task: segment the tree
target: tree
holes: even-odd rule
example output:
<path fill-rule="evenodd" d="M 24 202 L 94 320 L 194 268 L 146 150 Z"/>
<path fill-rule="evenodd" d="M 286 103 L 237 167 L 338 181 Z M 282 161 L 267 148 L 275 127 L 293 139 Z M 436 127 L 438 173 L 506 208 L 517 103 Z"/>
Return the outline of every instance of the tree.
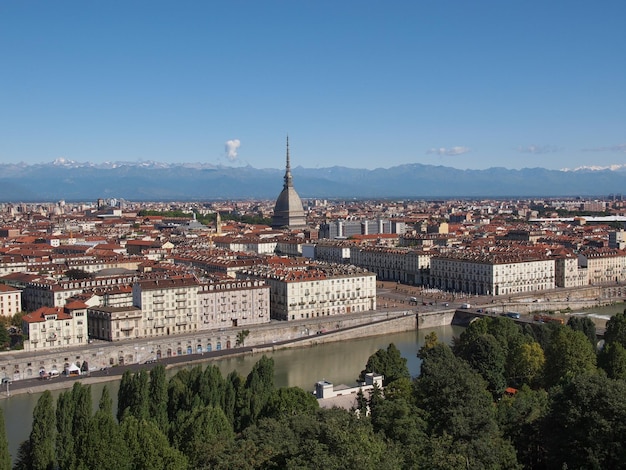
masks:
<path fill-rule="evenodd" d="M 248 336 L 250 333 L 250 331 L 246 329 L 247 330 L 242 330 L 236 334 L 236 346 L 241 346 L 242 348 L 245 344 L 245 341 Z"/>
<path fill-rule="evenodd" d="M 390 343 L 386 349 L 380 349 L 375 353 L 369 357 L 364 370 L 360 372 L 359 380 L 364 381 L 366 373 L 375 373 L 384 375 L 383 386 L 401 378 L 410 378 L 410 374 L 407 365 L 407 359 L 403 357 L 400 352 L 394 344 Z"/>
<path fill-rule="evenodd" d="M 604 338 L 606 343 L 610 343 L 617 342 L 626 348 L 626 309 L 623 313 L 619 313 L 611 317 L 606 324 L 606 328 Z"/>
<path fill-rule="evenodd" d="M 232 425 L 220 407 L 204 406 L 202 407 L 194 408 L 177 427 L 174 439 L 174 444 L 190 461 L 192 468 L 200 468 L 205 460 L 205 455 L 210 452 L 215 442 L 219 440 L 231 440 L 235 437 Z"/>
<path fill-rule="evenodd" d="M 4 415 L 0 407 L 0 470 L 10 470 L 11 466 L 11 457 L 9 452 L 6 432 Z"/>
<path fill-rule="evenodd" d="M 471 439 L 478 435 L 493 433 L 496 429 L 491 396 L 486 389 L 486 384 L 479 374 L 474 372 L 467 363 L 456 358 L 448 346 L 440 343 L 431 350 L 422 363 L 420 376 L 414 380 L 414 391 L 418 406 L 428 413 L 430 428 L 437 434 L 441 435 L 444 431 L 456 438 Z"/>
<path fill-rule="evenodd" d="M 123 374 L 118 393 L 118 410 L 117 415 L 118 421 L 122 420 L 125 413 L 130 413 L 140 419 L 148 419 L 149 415 L 149 381 L 148 372 L 144 370 L 140 370 L 137 374 L 133 374 L 128 370 Z"/>
<path fill-rule="evenodd" d="M 319 407 L 318 401 L 312 393 L 309 393 L 298 387 L 277 388 L 273 391 L 261 413 L 263 417 L 279 418 L 298 414 L 309 413 L 314 413 Z"/>
<path fill-rule="evenodd" d="M 567 325 L 574 330 L 583 332 L 588 339 L 595 348 L 598 340 L 597 339 L 596 328 L 595 324 L 589 317 L 575 316 L 570 316 L 568 320 Z"/>
<path fill-rule="evenodd" d="M 424 339 L 423 347 L 429 349 L 434 347 L 439 343 L 438 338 L 436 332 L 435 333 L 434 331 L 427 334 Z"/>
<path fill-rule="evenodd" d="M 13 326 L 21 330 L 22 326 L 22 319 L 26 312 L 22 311 L 20 312 L 15 313 L 11 319 L 11 326 Z"/>
<path fill-rule="evenodd" d="M 185 456 L 175 448 L 171 447 L 166 437 L 158 428 L 154 422 L 146 420 L 138 420 L 134 415 L 127 415 L 121 423 L 121 435 L 129 450 L 130 467 L 139 470 L 180 470 L 188 468 L 188 462 Z"/>
<path fill-rule="evenodd" d="M 545 373 L 544 378 L 547 387 L 555 385 L 562 379 L 569 379 L 582 374 L 596 372 L 596 356 L 595 349 L 590 343 L 584 333 L 561 326 L 554 332 L 546 353 Z"/>
<path fill-rule="evenodd" d="M 149 415 L 155 422 L 161 431 L 165 434 L 169 432 L 168 425 L 169 424 L 167 411 L 168 401 L 168 394 L 167 381 L 165 372 L 165 368 L 161 363 L 150 370 L 149 376 L 150 380 L 149 387 L 149 398 L 148 402 L 149 408 Z"/>
<path fill-rule="evenodd" d="M 29 439 L 30 460 L 32 470 L 46 470 L 53 469 L 55 464 L 55 450 L 54 446 L 55 436 L 55 415 L 52 396 L 48 389 L 39 398 L 33 412 L 33 424 Z"/>
<path fill-rule="evenodd" d="M 517 344 L 511 352 L 509 364 L 509 378 L 512 384 L 519 387 L 523 384 L 527 384 L 531 385 L 541 378 L 545 363 L 545 354 L 539 343 L 533 341 L 531 342 L 525 342 Z"/>
<path fill-rule="evenodd" d="M 241 426 L 246 427 L 256 421 L 274 390 L 274 360 L 264 355 L 253 367 L 252 371 L 248 374 L 244 388 L 243 403 L 244 408 L 240 412 Z"/>
<path fill-rule="evenodd" d="M 497 407 L 497 419 L 503 434 L 511 440 L 517 452 L 518 458 L 525 468 L 540 468 L 545 459 L 544 447 L 542 441 L 541 428 L 543 420 L 549 409 L 549 401 L 547 392 L 543 389 L 532 390 L 524 384 L 514 396 L 503 396 Z"/>
<path fill-rule="evenodd" d="M 487 390 L 485 381 L 464 361 L 455 357 L 448 346 L 441 343 L 424 352 L 420 376 L 414 380 L 414 392 L 417 406 L 426 412 L 429 434 L 431 438 L 451 439 L 449 448 L 438 451 L 461 455 L 465 457 L 468 468 L 518 468 L 513 446 L 507 440 L 503 439 L 495 417 L 493 401 L 491 395 Z"/>
<path fill-rule="evenodd" d="M 72 389 L 71 396 L 74 409 L 72 427 L 72 431 L 75 443 L 75 448 L 76 458 L 80 461 L 84 460 L 85 454 L 89 446 L 88 436 L 91 417 L 92 406 L 91 391 L 90 387 L 83 386 L 80 382 L 75 382 Z"/>
<path fill-rule="evenodd" d="M 255 424 L 243 431 L 235 446 L 219 456 L 220 462 L 213 462 L 210 468 L 222 469 L 239 468 L 300 468 L 359 469 L 370 470 L 403 468 L 402 462 L 394 448 L 387 445 L 382 435 L 375 433 L 369 420 L 358 418 L 355 414 L 343 409 L 321 409 L 313 414 L 298 414 L 278 420 L 269 418 L 260 420 Z"/>
<path fill-rule="evenodd" d="M 14 462 L 13 470 L 30 470 L 33 468 L 32 461 L 32 455 L 30 441 L 28 438 L 19 444 L 15 464 Z"/>
<path fill-rule="evenodd" d="M 88 279 L 94 277 L 89 273 L 81 269 L 70 269 L 65 272 L 65 276 L 69 279 L 71 280 L 75 280 Z"/>
<path fill-rule="evenodd" d="M 503 392 L 506 386 L 506 381 L 504 376 L 506 359 L 503 348 L 492 334 L 482 334 L 475 337 L 470 342 L 464 342 L 462 347 L 459 348 L 459 356 L 467 361 L 487 381 L 489 390 L 494 397 L 499 397 Z"/>
<path fill-rule="evenodd" d="M 5 350 L 3 349 L 7 349 L 10 345 L 11 339 L 8 331 L 6 325 L 2 324 L 1 326 L 0 324 L 0 349 Z"/>
<path fill-rule="evenodd" d="M 118 391 L 118 401 L 117 418 L 118 422 L 121 421 L 123 416 L 127 409 L 128 409 L 132 406 L 134 389 L 133 385 L 132 372 L 129 370 L 127 370 L 123 373 Z"/>
<path fill-rule="evenodd" d="M 104 386 L 100 400 L 98 409 L 93 417 L 90 421 L 86 439 L 85 448 L 82 452 L 84 456 L 82 459 L 83 468 L 89 469 L 102 467 L 104 462 L 110 469 L 130 470 L 130 466 L 131 460 L 126 442 L 122 438 L 121 431 L 112 414 L 112 401 L 106 386 Z"/>
<path fill-rule="evenodd" d="M 57 400 L 56 415 L 56 424 L 57 428 L 56 441 L 56 458 L 59 468 L 68 469 L 74 468 L 76 458 L 74 434 L 72 428 L 75 408 L 72 399 L 71 392 L 67 391 L 60 394 Z"/>
<path fill-rule="evenodd" d="M 626 454 L 626 443 L 623 437 L 626 433 L 626 383 L 599 375 L 584 375 L 576 377 L 561 387 L 557 387 L 551 399 L 550 413 L 546 416 L 542 432 L 547 455 L 547 468 L 623 468 Z"/>
<path fill-rule="evenodd" d="M 604 347 L 598 356 L 598 365 L 606 372 L 608 377 L 612 379 L 626 380 L 626 349 L 618 342 L 613 342 L 611 343 L 606 343 Z"/>

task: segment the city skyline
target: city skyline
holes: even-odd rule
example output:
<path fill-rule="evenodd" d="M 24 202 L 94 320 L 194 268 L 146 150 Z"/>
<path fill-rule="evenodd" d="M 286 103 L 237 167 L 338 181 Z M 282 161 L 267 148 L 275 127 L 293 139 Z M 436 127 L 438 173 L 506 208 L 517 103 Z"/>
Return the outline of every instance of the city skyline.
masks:
<path fill-rule="evenodd" d="M 415 163 L 465 169 L 607 167 L 626 164 L 626 118 L 622 112 L 626 99 L 625 33 L 621 24 L 626 5 L 615 0 L 603 3 L 602 8 L 580 2 L 528 2 L 503 6 L 500 2 L 361 2 L 359 8 L 327 2 L 188 2 L 29 3 L 9 0 L 0 6 L 0 38 L 5 72 L 0 79 L 1 124 L 0 162 L 46 163 L 62 158 L 82 162 L 128 161 L 193 162 L 260 168 L 282 168 L 285 136 L 289 134 L 293 167 L 322 168 L 336 165 L 369 169 Z"/>

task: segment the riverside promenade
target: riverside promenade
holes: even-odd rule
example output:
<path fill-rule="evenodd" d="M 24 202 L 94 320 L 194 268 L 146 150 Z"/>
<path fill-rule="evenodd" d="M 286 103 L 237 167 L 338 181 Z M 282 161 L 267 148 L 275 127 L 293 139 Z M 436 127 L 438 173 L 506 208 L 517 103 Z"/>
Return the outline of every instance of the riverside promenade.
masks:
<path fill-rule="evenodd" d="M 215 358 L 246 354 L 260 354 L 282 348 L 307 347 L 315 344 L 450 325 L 455 311 L 466 304 L 493 312 L 515 311 L 524 313 L 543 312 L 565 312 L 624 302 L 621 294 L 626 294 L 626 286 L 612 286 L 571 289 L 560 289 L 501 298 L 457 294 L 388 282 L 378 282 L 377 297 L 378 310 L 366 312 L 314 318 L 286 322 L 274 320 L 268 324 L 246 327 L 249 332 L 242 345 L 237 343 L 237 335 L 243 328 L 232 328 L 215 331 L 202 331 L 181 335 L 113 342 L 96 341 L 78 348 L 59 349 L 42 353 L 11 351 L 0 353 L 0 375 L 9 379 L 12 383 L 0 385 L 0 398 L 13 394 L 72 387 L 74 379 L 89 384 L 118 378 L 126 371 L 152 367 L 156 363 L 163 363 L 166 367 L 205 361 Z M 69 363 L 88 365 L 85 374 L 78 377 L 60 377 L 49 380 L 39 380 L 39 370 L 64 370 Z"/>
<path fill-rule="evenodd" d="M 242 344 L 236 344 L 236 337 L 242 328 L 234 328 L 217 331 L 197 332 L 183 335 L 115 342 L 96 342 L 80 347 L 61 349 L 38 354 L 22 351 L 0 353 L 0 368 L 12 382 L 0 385 L 0 398 L 6 398 L 9 394 L 26 393 L 72 387 L 74 379 L 87 384 L 117 379 L 127 370 L 135 371 L 152 367 L 158 363 L 169 367 L 206 361 L 217 358 L 247 354 L 261 354 L 283 348 L 305 347 L 322 343 L 415 330 L 417 326 L 414 311 L 405 309 L 388 310 L 293 321 L 273 321 L 268 324 L 246 327 L 249 333 Z M 40 379 L 38 370 L 64 370 L 66 363 L 84 363 L 88 365 L 82 375 L 75 377 L 62 376 L 47 380 Z M 222 340 L 225 348 L 207 350 L 206 345 L 211 342 L 215 345 Z M 157 358 L 156 351 L 165 352 Z M 14 371 L 12 378 L 6 371 Z M 119 361 L 120 357 L 133 360 Z"/>

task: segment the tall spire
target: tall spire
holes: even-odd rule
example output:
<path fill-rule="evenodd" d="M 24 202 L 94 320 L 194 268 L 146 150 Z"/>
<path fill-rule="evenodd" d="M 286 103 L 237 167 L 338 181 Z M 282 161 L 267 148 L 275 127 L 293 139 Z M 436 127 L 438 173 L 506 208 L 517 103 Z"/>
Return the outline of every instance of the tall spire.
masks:
<path fill-rule="evenodd" d="M 292 187 L 293 186 L 292 177 L 290 169 L 289 141 L 288 136 L 287 134 L 286 149 L 286 170 L 284 178 L 285 184 L 284 183 L 284 188 Z"/>

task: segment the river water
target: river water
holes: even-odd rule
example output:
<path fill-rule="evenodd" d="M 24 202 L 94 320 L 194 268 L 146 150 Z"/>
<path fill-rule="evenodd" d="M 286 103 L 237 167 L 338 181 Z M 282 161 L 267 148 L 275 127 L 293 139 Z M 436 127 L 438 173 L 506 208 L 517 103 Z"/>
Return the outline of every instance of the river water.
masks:
<path fill-rule="evenodd" d="M 446 326 L 437 328 L 322 344 L 304 348 L 284 349 L 270 353 L 275 363 L 275 387 L 289 387 L 294 386 L 313 391 L 315 381 L 324 379 L 335 384 L 354 385 L 360 371 L 364 368 L 369 357 L 380 348 L 386 349 L 390 343 L 394 343 L 407 360 L 408 368 L 412 375 L 419 374 L 420 361 L 417 357 L 417 352 L 423 343 L 425 335 L 435 331 L 440 341 L 450 343 L 454 335 L 460 335 L 461 327 Z M 10 454 L 15 458 L 19 444 L 28 438 L 32 422 L 32 413 L 41 393 L 14 395 L 0 401 L 4 415 Z M 234 370 L 245 377 L 261 356 L 257 354 L 208 360 L 205 365 L 210 363 L 218 365 L 224 376 Z M 120 381 L 114 380 L 109 382 L 90 385 L 95 410 L 105 384 L 114 399 L 114 411 L 117 406 L 116 399 Z M 187 365 L 168 369 L 168 374 L 172 375 Z M 53 390 L 53 397 L 57 398 L 64 390 Z"/>
<path fill-rule="evenodd" d="M 324 379 L 336 385 L 340 384 L 353 385 L 370 356 L 379 349 L 386 348 L 390 343 L 394 343 L 406 359 L 410 373 L 414 376 L 418 375 L 421 361 L 417 357 L 417 352 L 422 345 L 426 334 L 434 331 L 442 342 L 451 343 L 453 337 L 461 333 L 462 327 L 445 326 L 436 328 L 315 345 L 311 347 L 279 350 L 272 353 L 275 364 L 275 387 L 289 387 L 294 386 L 313 391 L 315 381 Z M 28 438 L 32 422 L 32 414 L 40 393 L 14 395 L 0 401 L 0 406 L 4 412 L 5 422 L 10 454 L 15 458 L 19 444 Z M 210 360 L 206 362 L 217 364 L 224 376 L 236 369 L 245 378 L 261 355 L 247 355 Z M 90 385 L 95 409 L 105 384 L 114 400 L 114 411 L 117 406 L 116 399 L 120 381 L 114 380 L 109 382 Z M 604 307 L 590 309 L 580 313 L 609 318 L 612 314 L 624 312 L 624 303 Z M 168 369 L 168 374 L 172 375 L 187 365 Z M 51 391 L 55 399 L 64 390 Z"/>

